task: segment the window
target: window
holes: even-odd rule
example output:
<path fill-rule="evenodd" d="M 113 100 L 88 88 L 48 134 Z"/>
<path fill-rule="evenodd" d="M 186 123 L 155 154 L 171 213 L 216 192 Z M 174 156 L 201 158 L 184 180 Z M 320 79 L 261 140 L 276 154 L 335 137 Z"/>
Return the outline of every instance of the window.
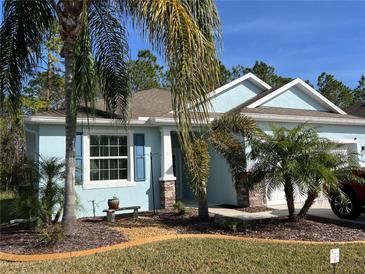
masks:
<path fill-rule="evenodd" d="M 114 136 L 94 135 L 90 135 L 90 181 L 120 180 L 128 180 L 128 155 L 127 136 Z"/>

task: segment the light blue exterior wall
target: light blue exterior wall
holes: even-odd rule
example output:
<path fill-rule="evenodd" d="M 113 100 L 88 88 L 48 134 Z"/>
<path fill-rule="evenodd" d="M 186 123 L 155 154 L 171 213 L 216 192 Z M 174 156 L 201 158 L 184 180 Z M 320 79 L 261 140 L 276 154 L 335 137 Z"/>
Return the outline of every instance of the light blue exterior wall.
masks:
<path fill-rule="evenodd" d="M 236 204 L 237 198 L 232 176 L 230 172 L 229 167 L 224 158 L 217 153 L 214 149 L 210 148 L 209 150 L 211 158 L 210 161 L 210 173 L 208 183 L 208 201 L 213 204 Z"/>
<path fill-rule="evenodd" d="M 211 99 L 211 103 L 212 107 L 215 112 L 219 112 L 221 113 L 226 112 L 236 107 L 255 96 L 259 93 L 264 91 L 258 87 L 250 81 L 247 80 L 217 95 Z"/>
<path fill-rule="evenodd" d="M 325 111 L 329 110 L 323 106 L 316 101 L 308 95 L 303 92 L 295 87 L 293 87 L 285 91 L 264 104 L 261 106 L 272 107 L 277 107 L 286 108 L 299 109 L 314 110 Z"/>
<path fill-rule="evenodd" d="M 153 210 L 152 182 L 151 173 L 151 165 L 150 154 L 153 153 L 152 157 L 153 167 L 153 177 L 155 200 L 155 205 L 157 209 L 160 203 L 159 196 L 159 189 L 160 163 L 160 131 L 156 128 L 130 128 L 135 133 L 143 133 L 145 136 L 145 161 L 146 175 L 145 180 L 136 182 L 135 186 L 121 187 L 106 188 L 84 189 L 82 185 L 76 185 L 76 191 L 82 208 L 78 210 L 77 217 L 93 216 L 93 211 L 92 202 L 94 199 L 96 216 L 103 216 L 102 210 L 107 208 L 107 199 L 115 195 L 120 199 L 120 206 L 141 206 L 141 211 Z M 64 126 L 54 125 L 39 125 L 39 154 L 43 157 L 58 157 L 64 160 L 65 154 L 65 143 Z M 129 170 L 129 172 L 134 172 L 134 170 Z M 83 131 L 80 128 L 78 132 Z"/>

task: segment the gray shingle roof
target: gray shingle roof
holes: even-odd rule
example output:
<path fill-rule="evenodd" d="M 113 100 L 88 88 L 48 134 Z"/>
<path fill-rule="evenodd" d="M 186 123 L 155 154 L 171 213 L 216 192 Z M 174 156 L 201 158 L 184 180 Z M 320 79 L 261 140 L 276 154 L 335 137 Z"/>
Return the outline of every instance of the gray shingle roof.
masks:
<path fill-rule="evenodd" d="M 168 113 L 172 110 L 171 101 L 171 95 L 169 90 L 161 89 L 150 89 L 148 90 L 143 90 L 135 93 L 131 100 L 130 109 L 130 116 L 133 120 L 139 117 L 161 117 Z M 95 106 L 95 118 L 110 118 L 111 114 L 106 111 L 106 107 L 105 103 L 103 99 L 97 99 Z M 42 112 L 35 114 L 35 116 L 64 117 L 65 115 L 65 109 L 60 109 L 58 110 L 53 110 Z M 90 109 L 83 107 L 81 107 L 78 114 L 78 117 L 86 117 L 88 113 L 92 113 Z M 121 113 L 121 111 L 117 109 L 115 114 Z"/>
<path fill-rule="evenodd" d="M 156 117 L 173 118 L 171 102 L 171 94 L 169 90 L 163 89 L 150 89 L 137 92 L 132 98 L 131 104 L 130 115 L 131 119 L 136 119 L 139 117 Z M 230 111 L 239 112 L 245 114 L 267 114 L 293 116 L 323 117 L 334 118 L 362 119 L 361 117 L 350 115 L 343 115 L 336 113 L 311 110 L 294 109 L 274 107 L 267 107 L 247 108 L 248 105 L 261 98 L 271 93 L 277 89 L 277 88 L 264 91 Z M 107 112 L 104 101 L 101 99 L 96 102 L 95 118 L 110 118 L 111 114 Z M 37 113 L 36 116 L 63 117 L 65 116 L 65 111 L 61 109 L 62 110 L 52 110 L 45 112 Z M 87 113 L 91 113 L 90 109 L 81 108 L 78 117 L 86 117 Z M 209 116 L 213 118 L 219 117 L 222 113 L 210 113 Z M 362 106 L 361 111 L 365 112 L 365 103 Z M 115 113 L 118 114 L 118 109 Z"/>
<path fill-rule="evenodd" d="M 365 102 L 363 102 L 351 106 L 344 110 L 348 113 L 357 116 L 361 117 L 365 117 Z"/>

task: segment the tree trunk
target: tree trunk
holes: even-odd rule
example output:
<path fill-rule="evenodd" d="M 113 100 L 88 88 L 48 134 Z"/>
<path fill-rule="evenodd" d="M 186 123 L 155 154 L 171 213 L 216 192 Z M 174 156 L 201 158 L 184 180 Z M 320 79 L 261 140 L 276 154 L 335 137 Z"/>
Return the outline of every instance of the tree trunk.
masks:
<path fill-rule="evenodd" d="M 206 194 L 204 198 L 200 198 L 198 202 L 198 210 L 199 218 L 202 220 L 209 220 L 208 203 Z"/>
<path fill-rule="evenodd" d="M 307 198 L 304 204 L 297 217 L 298 221 L 299 220 L 303 219 L 306 215 L 308 211 L 314 202 L 314 201 L 317 197 L 318 196 L 318 192 L 314 192 L 310 191 L 308 194 Z"/>
<path fill-rule="evenodd" d="M 72 108 L 73 88 L 74 60 L 74 43 L 76 42 L 69 39 L 66 39 L 64 46 L 65 74 L 65 99 L 66 121 L 65 129 L 66 135 L 66 170 L 65 193 L 65 198 L 63 220 L 62 218 L 64 233 L 66 235 L 73 235 L 76 230 L 76 216 L 75 212 L 76 206 L 75 183 L 75 151 L 76 129 L 76 117 L 74 117 Z"/>
<path fill-rule="evenodd" d="M 60 56 L 64 57 L 65 67 L 65 100 L 66 122 L 65 126 L 66 142 L 66 164 L 65 197 L 62 222 L 64 235 L 73 235 L 76 231 L 76 216 L 75 212 L 76 208 L 75 181 L 75 152 L 76 130 L 76 111 L 73 100 L 74 94 L 73 80 L 74 70 L 74 55 L 75 45 L 81 26 L 81 18 L 83 3 L 83 1 L 69 0 L 61 0 L 57 5 L 57 13 L 59 20 L 59 29 L 64 45 Z"/>
<path fill-rule="evenodd" d="M 292 220 L 296 219 L 295 218 L 295 214 L 294 197 L 294 190 L 293 185 L 290 181 L 286 181 L 284 186 L 284 190 L 286 198 L 289 215 L 289 219 Z"/>

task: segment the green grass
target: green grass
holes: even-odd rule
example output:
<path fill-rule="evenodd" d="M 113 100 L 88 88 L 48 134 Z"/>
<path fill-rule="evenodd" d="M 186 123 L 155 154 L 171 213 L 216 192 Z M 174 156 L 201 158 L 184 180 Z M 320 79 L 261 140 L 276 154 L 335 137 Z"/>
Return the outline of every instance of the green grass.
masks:
<path fill-rule="evenodd" d="M 124 250 L 117 250 L 89 256 L 64 260 L 32 263 L 18 263 L 0 262 L 0 273 L 135 273 L 276 273 L 331 273 L 332 269 L 329 263 L 329 250 L 337 245 L 284 244 L 262 243 L 251 241 L 243 241 L 208 239 L 178 239 L 180 240 L 167 241 L 149 244 Z M 341 255 L 340 262 L 335 273 L 365 273 L 365 245 L 357 244 L 339 245 Z"/>

